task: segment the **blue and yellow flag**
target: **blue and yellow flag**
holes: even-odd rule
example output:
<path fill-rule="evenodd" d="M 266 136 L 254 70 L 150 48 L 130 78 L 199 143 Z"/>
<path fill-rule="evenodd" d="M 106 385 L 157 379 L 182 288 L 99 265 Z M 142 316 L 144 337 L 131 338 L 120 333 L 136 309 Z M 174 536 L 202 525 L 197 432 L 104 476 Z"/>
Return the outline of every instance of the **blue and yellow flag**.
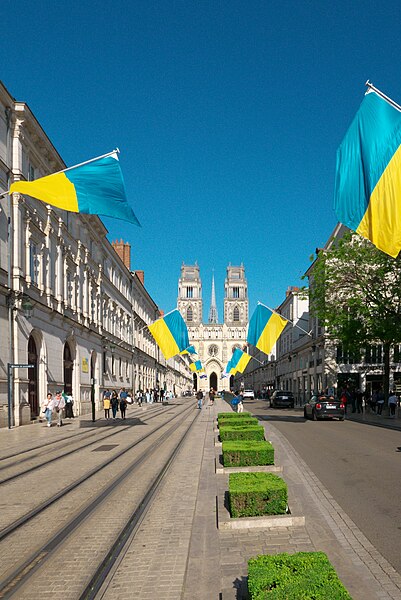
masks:
<path fill-rule="evenodd" d="M 176 309 L 156 321 L 148 327 L 151 333 L 162 352 L 166 360 L 178 354 L 188 347 L 189 343 L 187 327 L 178 309 Z"/>
<path fill-rule="evenodd" d="M 199 360 L 197 361 L 196 361 L 190 365 L 191 370 L 198 372 L 203 371 L 204 369 L 201 361 Z M 193 367 L 195 368 L 192 368 Z"/>
<path fill-rule="evenodd" d="M 192 345 L 191 345 L 180 353 L 182 355 L 189 354 L 194 355 L 192 354 L 197 354 L 197 352 L 194 346 Z"/>
<path fill-rule="evenodd" d="M 64 210 L 79 213 L 107 216 L 133 223 L 140 226 L 139 222 L 127 200 L 124 182 L 118 158 L 117 151 L 103 157 L 98 158 L 54 174 L 31 181 L 17 181 L 10 186 L 10 193 L 18 192 L 35 198 Z"/>
<path fill-rule="evenodd" d="M 267 354 L 269 354 L 288 322 L 285 318 L 269 309 L 262 304 L 258 304 L 249 323 L 247 342 L 251 344 Z"/>
<path fill-rule="evenodd" d="M 339 221 L 369 240 L 381 250 L 396 258 L 401 248 L 401 112 L 375 92 L 367 92 L 337 152 L 334 208 Z"/>
<path fill-rule="evenodd" d="M 236 348 L 233 353 L 231 361 L 231 368 L 235 368 L 235 372 L 239 372 L 242 373 L 252 357 L 246 353 L 242 349 Z"/>

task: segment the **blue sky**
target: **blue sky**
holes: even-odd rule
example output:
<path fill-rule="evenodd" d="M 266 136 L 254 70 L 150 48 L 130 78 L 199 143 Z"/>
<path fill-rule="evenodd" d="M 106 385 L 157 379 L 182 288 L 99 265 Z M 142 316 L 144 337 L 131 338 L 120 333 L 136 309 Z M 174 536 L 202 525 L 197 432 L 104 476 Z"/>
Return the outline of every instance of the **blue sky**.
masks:
<path fill-rule="evenodd" d="M 212 268 L 215 272 L 217 303 L 221 320 L 226 265 L 245 263 L 251 311 L 258 300 L 274 308 L 284 299 L 286 287 L 301 285 L 300 278 L 308 267 L 310 255 L 326 241 L 337 222 L 332 208 L 336 150 L 363 97 L 367 78 L 395 100 L 401 102 L 401 9 L 398 1 L 280 1 L 230 0 L 171 1 L 133 0 L 81 1 L 1 0 L 0 9 L 2 28 L 0 51 L 2 58 L 1 80 L 16 99 L 27 103 L 69 167 L 118 147 L 129 199 L 143 227 L 137 228 L 118 220 L 104 219 L 111 240 L 121 237 L 132 244 L 132 268 L 145 270 L 145 285 L 158 305 L 166 311 L 175 306 L 181 263 L 201 265 L 205 319 L 209 308 Z"/>

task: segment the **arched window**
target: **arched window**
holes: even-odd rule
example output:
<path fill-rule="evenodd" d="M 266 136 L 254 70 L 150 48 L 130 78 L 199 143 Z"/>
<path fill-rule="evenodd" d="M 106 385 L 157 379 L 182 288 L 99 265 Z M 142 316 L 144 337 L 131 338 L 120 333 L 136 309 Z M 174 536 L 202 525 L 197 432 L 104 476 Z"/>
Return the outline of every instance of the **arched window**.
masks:
<path fill-rule="evenodd" d="M 233 316 L 233 321 L 235 322 L 239 322 L 240 318 L 240 314 L 239 307 L 237 306 L 234 307 Z"/>
<path fill-rule="evenodd" d="M 188 322 L 193 321 L 193 310 L 191 306 L 190 305 L 187 309 L 187 320 Z"/>

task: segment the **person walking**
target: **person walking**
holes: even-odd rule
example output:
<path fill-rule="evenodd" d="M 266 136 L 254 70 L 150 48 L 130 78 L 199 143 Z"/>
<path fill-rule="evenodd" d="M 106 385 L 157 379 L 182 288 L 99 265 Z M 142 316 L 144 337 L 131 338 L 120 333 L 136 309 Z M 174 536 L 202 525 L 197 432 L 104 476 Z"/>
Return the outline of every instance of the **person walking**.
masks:
<path fill-rule="evenodd" d="M 200 390 L 199 389 L 196 395 L 197 401 L 197 407 L 198 409 L 202 409 L 203 399 L 203 392 Z"/>
<path fill-rule="evenodd" d="M 63 392 L 63 397 L 65 401 L 65 417 L 68 418 L 74 418 L 73 409 L 73 399 L 72 395 L 67 394 Z"/>
<path fill-rule="evenodd" d="M 210 405 L 212 405 L 214 404 L 215 394 L 214 389 L 210 387 L 209 396 Z"/>
<path fill-rule="evenodd" d="M 105 419 L 109 419 L 110 417 L 110 404 L 111 404 L 110 400 L 110 396 L 105 394 L 103 400 L 103 406 L 105 415 Z"/>
<path fill-rule="evenodd" d="M 361 390 L 359 389 L 357 389 L 355 393 L 356 403 L 356 407 L 357 413 L 363 413 L 363 394 Z"/>
<path fill-rule="evenodd" d="M 384 397 L 384 393 L 381 387 L 377 395 L 377 414 L 381 416 L 384 404 L 385 399 Z"/>
<path fill-rule="evenodd" d="M 61 391 L 60 390 L 56 392 L 56 395 L 54 401 L 54 408 L 58 416 L 58 421 L 57 426 L 60 427 L 64 424 L 62 420 L 63 416 L 63 411 L 65 407 L 65 400 L 63 396 Z"/>
<path fill-rule="evenodd" d="M 47 427 L 51 427 L 53 406 L 54 404 L 53 395 L 49 392 L 44 402 L 42 410 L 44 412 L 46 420 L 47 420 Z"/>
<path fill-rule="evenodd" d="M 239 393 L 237 397 L 238 397 L 237 412 L 238 413 L 242 413 L 243 411 L 243 398 L 242 394 Z"/>
<path fill-rule="evenodd" d="M 396 408 L 398 404 L 398 398 L 395 391 L 392 391 L 388 399 L 388 403 L 390 414 L 390 418 L 394 419 L 396 416 Z"/>
<path fill-rule="evenodd" d="M 113 391 L 111 397 L 111 403 L 112 413 L 113 419 L 116 419 L 116 415 L 118 410 L 119 402 L 117 394 L 115 391 Z"/>
<path fill-rule="evenodd" d="M 119 405 L 122 419 L 125 420 L 126 416 L 127 401 L 125 397 L 121 398 L 120 397 L 120 401 Z"/>

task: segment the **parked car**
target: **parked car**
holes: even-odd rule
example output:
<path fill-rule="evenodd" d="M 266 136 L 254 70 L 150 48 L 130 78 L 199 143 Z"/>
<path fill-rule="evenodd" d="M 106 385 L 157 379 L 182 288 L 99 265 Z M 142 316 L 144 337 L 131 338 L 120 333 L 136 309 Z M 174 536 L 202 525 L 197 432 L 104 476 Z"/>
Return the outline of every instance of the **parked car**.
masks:
<path fill-rule="evenodd" d="M 292 392 L 280 390 L 275 390 L 270 399 L 270 407 L 273 408 L 283 407 L 290 408 L 294 408 L 294 396 Z"/>
<path fill-rule="evenodd" d="M 255 398 L 254 391 L 252 390 L 244 390 L 242 394 L 244 400 L 247 399 L 253 399 Z"/>
<path fill-rule="evenodd" d="M 314 395 L 304 407 L 304 418 L 311 418 L 314 420 L 327 418 L 328 419 L 337 418 L 342 421 L 345 419 L 345 404 L 331 396 L 321 395 Z"/>

